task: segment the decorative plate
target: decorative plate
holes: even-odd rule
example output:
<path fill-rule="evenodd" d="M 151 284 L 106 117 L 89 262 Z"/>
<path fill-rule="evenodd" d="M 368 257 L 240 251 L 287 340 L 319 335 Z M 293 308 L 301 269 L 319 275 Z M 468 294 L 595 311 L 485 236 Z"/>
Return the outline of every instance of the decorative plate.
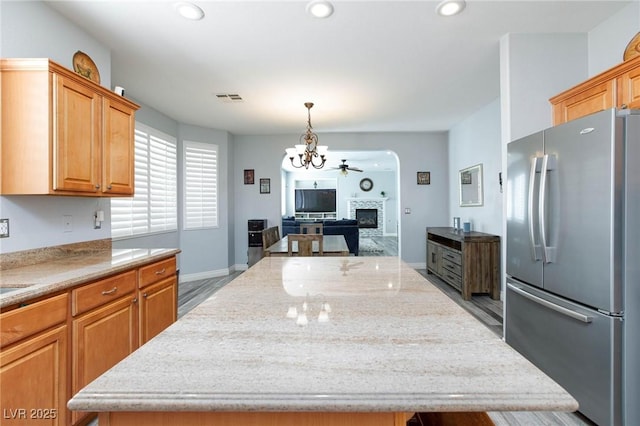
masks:
<path fill-rule="evenodd" d="M 82 76 L 91 80 L 100 85 L 100 76 L 97 68 L 95 64 L 89 56 L 83 52 L 77 51 L 73 57 L 73 65 L 74 71 Z"/>
<path fill-rule="evenodd" d="M 636 56 L 640 55 L 640 31 L 629 43 L 626 48 L 623 57 L 623 61 L 626 61 Z"/>

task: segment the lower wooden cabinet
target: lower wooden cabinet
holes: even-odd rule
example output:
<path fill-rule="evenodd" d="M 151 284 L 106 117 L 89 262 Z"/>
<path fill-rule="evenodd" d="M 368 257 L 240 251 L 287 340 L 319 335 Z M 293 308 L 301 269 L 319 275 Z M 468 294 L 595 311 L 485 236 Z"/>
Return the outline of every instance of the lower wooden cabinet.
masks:
<path fill-rule="evenodd" d="M 469 300 L 473 294 L 480 293 L 489 294 L 493 299 L 500 300 L 500 236 L 476 232 L 457 232 L 450 228 L 427 228 L 427 272 L 434 274 L 462 293 L 463 299 Z"/>
<path fill-rule="evenodd" d="M 131 293 L 80 316 L 72 321 L 72 351 L 73 355 L 72 370 L 72 394 L 74 394 L 123 359 L 137 348 L 137 307 L 135 293 Z M 88 413 L 72 412 L 72 420 L 74 425 Z"/>
<path fill-rule="evenodd" d="M 2 424 L 11 425 L 67 425 L 69 420 L 66 405 L 69 396 L 68 377 L 68 328 L 66 322 L 67 318 L 68 294 L 63 294 L 0 314 L 0 326 L 2 330 L 3 344 L 0 353 L 0 405 L 2 409 Z M 17 334 L 20 339 L 13 339 Z"/>
<path fill-rule="evenodd" d="M 77 287 L 55 296 L 9 308 L 0 315 L 0 406 L 2 410 L 0 425 L 56 425 L 65 426 L 86 424 L 96 413 L 72 412 L 66 408 L 67 402 L 74 394 L 177 320 L 177 285 L 176 260 L 174 256 Z"/>
<path fill-rule="evenodd" d="M 175 275 L 140 290 L 139 300 L 140 300 L 140 344 L 141 346 L 176 321 L 177 315 L 177 280 Z"/>

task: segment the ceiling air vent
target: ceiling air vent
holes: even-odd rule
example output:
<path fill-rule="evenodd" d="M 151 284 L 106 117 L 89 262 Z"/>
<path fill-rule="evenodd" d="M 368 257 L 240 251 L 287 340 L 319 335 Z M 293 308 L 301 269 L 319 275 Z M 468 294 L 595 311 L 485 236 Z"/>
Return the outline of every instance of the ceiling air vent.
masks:
<path fill-rule="evenodd" d="M 233 93 L 230 94 L 224 93 L 220 94 L 216 94 L 216 97 L 223 102 L 240 102 L 243 100 L 241 96 L 237 94 Z"/>

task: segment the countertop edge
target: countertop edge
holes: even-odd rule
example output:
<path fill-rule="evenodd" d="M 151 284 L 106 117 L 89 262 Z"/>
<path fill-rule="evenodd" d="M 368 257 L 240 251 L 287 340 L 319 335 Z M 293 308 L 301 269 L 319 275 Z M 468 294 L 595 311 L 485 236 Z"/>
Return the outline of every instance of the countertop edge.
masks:
<path fill-rule="evenodd" d="M 92 394 L 84 392 L 73 397 L 68 403 L 68 408 L 75 411 L 122 412 L 204 412 L 229 411 L 276 412 L 398 412 L 483 411 L 551 411 L 572 412 L 578 410 L 578 402 L 566 394 L 529 394 L 526 401 L 515 397 L 510 399 L 504 395 L 494 395 L 488 394 L 483 397 L 476 395 L 467 398 L 462 395 L 407 394 L 389 395 L 377 395 L 369 393 L 337 395 L 266 394 L 261 398 L 256 399 L 254 395 L 202 394 L 198 397 L 191 395 L 185 397 L 175 393 L 135 395 L 117 394 Z"/>

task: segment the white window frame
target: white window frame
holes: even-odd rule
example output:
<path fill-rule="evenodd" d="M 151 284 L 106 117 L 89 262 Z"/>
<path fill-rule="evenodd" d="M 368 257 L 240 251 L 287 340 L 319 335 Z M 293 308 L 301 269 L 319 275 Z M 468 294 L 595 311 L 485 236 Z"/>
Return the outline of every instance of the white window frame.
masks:
<path fill-rule="evenodd" d="M 219 178 L 219 145 L 192 141 L 183 141 L 183 229 L 186 231 L 219 228 Z"/>
<path fill-rule="evenodd" d="M 134 238 L 147 235 L 177 231 L 177 141 L 175 137 L 166 134 L 136 121 L 135 130 L 135 197 L 117 198 L 111 198 L 111 208 L 112 240 Z"/>

